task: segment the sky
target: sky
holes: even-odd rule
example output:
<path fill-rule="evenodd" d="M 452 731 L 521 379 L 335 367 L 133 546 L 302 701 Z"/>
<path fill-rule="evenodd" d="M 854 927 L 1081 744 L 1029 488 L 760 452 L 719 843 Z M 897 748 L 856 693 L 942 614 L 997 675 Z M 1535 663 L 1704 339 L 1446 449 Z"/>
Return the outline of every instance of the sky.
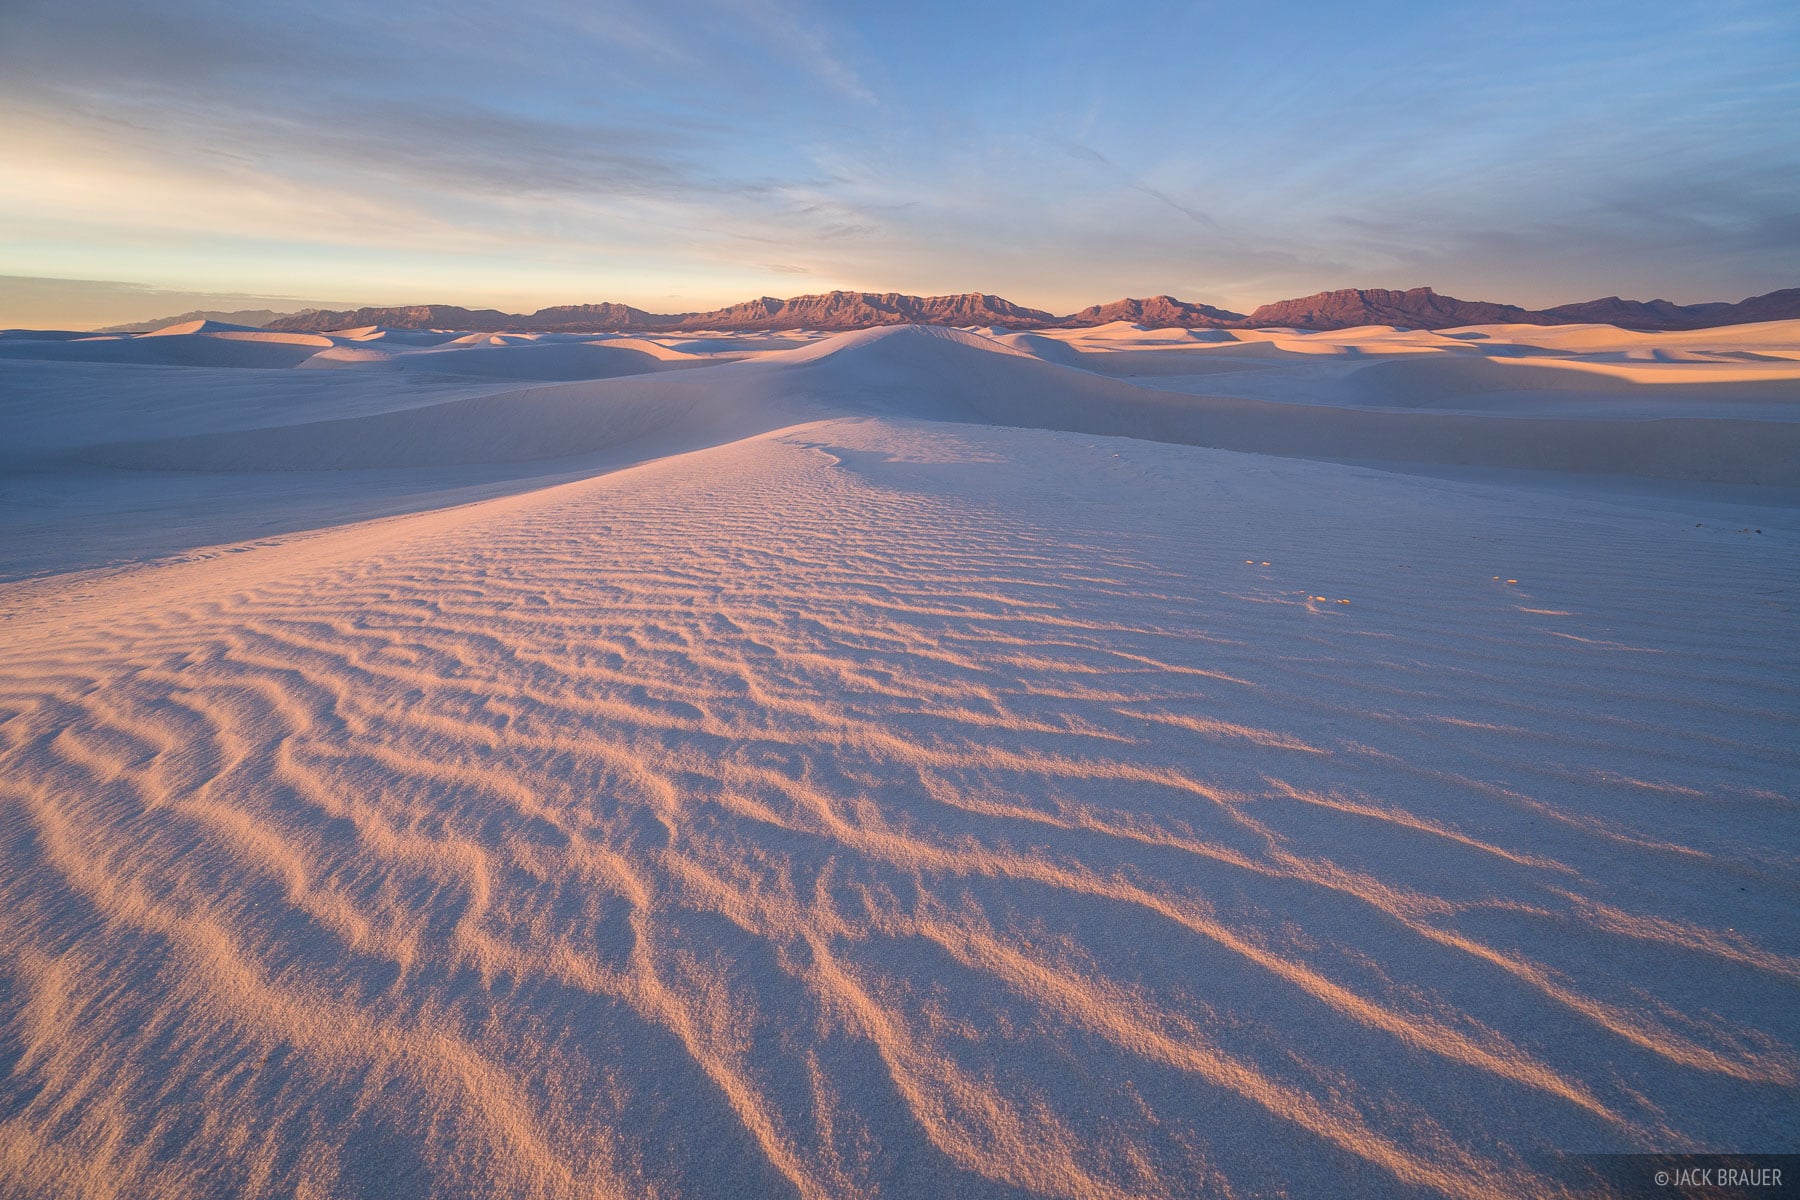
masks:
<path fill-rule="evenodd" d="M 981 291 L 1060 313 L 1122 297 L 1165 294 L 1235 309 L 1332 288 L 1429 286 L 1458 297 L 1543 306 L 1610 295 L 1729 301 L 1800 283 L 1800 10 L 1792 1 L 1412 3 L 863 4 L 698 0 L 670 3 L 310 0 L 306 5 L 247 5 L 238 0 L 3 0 L 0 30 L 0 325 L 86 328 L 190 310 L 441 302 L 527 312 L 552 303 L 616 301 L 666 313 L 838 288 L 935 294 Z"/>

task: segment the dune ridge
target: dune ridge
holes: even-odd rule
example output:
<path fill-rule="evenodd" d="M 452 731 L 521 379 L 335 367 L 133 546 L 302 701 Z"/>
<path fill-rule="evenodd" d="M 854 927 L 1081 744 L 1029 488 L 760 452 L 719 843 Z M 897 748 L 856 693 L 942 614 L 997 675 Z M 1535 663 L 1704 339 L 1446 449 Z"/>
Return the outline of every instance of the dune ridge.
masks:
<path fill-rule="evenodd" d="M 94 445 L 81 454 L 90 463 L 136 469 L 225 470 L 234 468 L 303 470 L 536 461 L 596 451 L 673 428 L 710 429 L 716 413 L 734 410 L 763 430 L 811 413 L 877 411 L 907 417 L 1048 428 L 1284 455 L 1610 474 L 1722 484 L 1800 487 L 1800 425 L 1749 411 L 1712 417 L 1704 406 L 1667 415 L 1643 402 L 1588 419 L 1578 407 L 1542 416 L 1463 411 L 1390 412 L 1340 403 L 1314 405 L 1300 418 L 1292 406 L 1269 399 L 1173 391 L 1078 367 L 1032 342 L 1012 343 L 950 328 L 898 327 L 848 333 L 738 361 L 721 361 L 692 376 L 642 378 L 676 364 L 638 349 L 558 345 L 492 346 L 403 353 L 401 362 L 486 356 L 464 373 L 531 377 L 541 352 L 586 351 L 631 356 L 625 380 L 511 390 L 335 420 Z M 1782 414 L 1800 392 L 1800 369 L 1781 363 L 1691 363 L 1624 365 L 1476 357 L 1461 359 L 1409 354 L 1349 374 L 1341 391 L 1408 409 L 1492 391 L 1620 396 L 1619 388 L 1646 385 L 1652 395 L 1678 385 L 1701 388 L 1715 412 L 1734 400 Z M 1210 343 L 1149 352 L 1169 357 L 1210 353 Z"/>

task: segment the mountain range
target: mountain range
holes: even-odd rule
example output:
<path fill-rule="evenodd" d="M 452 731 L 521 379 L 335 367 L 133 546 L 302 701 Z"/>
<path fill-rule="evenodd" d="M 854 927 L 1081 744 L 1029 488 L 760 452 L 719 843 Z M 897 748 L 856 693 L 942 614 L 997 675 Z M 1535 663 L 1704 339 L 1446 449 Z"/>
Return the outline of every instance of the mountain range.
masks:
<path fill-rule="evenodd" d="M 100 334 L 150 332 L 173 325 L 205 320 L 237 325 L 262 326 L 270 321 L 293 315 L 267 309 L 225 311 L 219 310 L 196 310 L 174 316 L 100 328 L 93 331 Z"/>
<path fill-rule="evenodd" d="M 616 303 L 553 306 L 526 315 L 439 305 L 304 311 L 265 322 L 267 330 L 320 332 L 365 326 L 532 332 L 607 330 L 646 332 L 713 331 L 844 330 L 896 324 L 1000 327 L 1014 330 L 1083 327 L 1125 321 L 1152 327 L 1203 328 L 1254 328 L 1274 326 L 1323 330 L 1378 324 L 1431 330 L 1479 324 L 1609 324 L 1629 329 L 1664 331 L 1800 318 L 1800 288 L 1785 289 L 1737 302 L 1678 305 L 1661 299 L 1644 302 L 1611 297 L 1539 310 L 1492 302 L 1460 300 L 1422 287 L 1406 290 L 1346 289 L 1263 305 L 1247 315 L 1166 296 L 1120 300 L 1062 316 L 1017 305 L 998 296 L 976 293 L 930 297 L 841 291 L 783 299 L 765 297 L 702 313 L 659 314 Z"/>
<path fill-rule="evenodd" d="M 1376 289 L 1345 289 L 1261 306 L 1242 321 L 1246 327 L 1277 326 L 1324 330 L 1375 324 L 1394 325 L 1417 329 L 1438 329 L 1480 324 L 1607 324 L 1628 329 L 1658 331 L 1692 329 L 1800 317 L 1800 288 L 1781 290 L 1735 303 L 1716 302 L 1682 306 L 1661 299 L 1644 302 L 1611 297 L 1536 310 L 1492 302 L 1459 300 L 1423 287 L 1400 291 Z"/>

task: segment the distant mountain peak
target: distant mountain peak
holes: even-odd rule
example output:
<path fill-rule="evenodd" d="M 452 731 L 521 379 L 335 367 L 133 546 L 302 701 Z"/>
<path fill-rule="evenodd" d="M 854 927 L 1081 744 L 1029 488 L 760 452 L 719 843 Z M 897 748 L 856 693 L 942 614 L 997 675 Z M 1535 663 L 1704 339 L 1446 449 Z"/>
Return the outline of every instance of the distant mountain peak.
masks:
<path fill-rule="evenodd" d="M 373 326 L 406 329 L 451 329 L 474 332 L 486 332 L 529 327 L 518 324 L 526 318 L 489 309 L 472 310 L 452 305 L 421 304 L 384 307 L 366 307 L 348 311 L 317 310 L 275 320 L 262 327 L 269 330 L 318 332 Z"/>
<path fill-rule="evenodd" d="M 1155 327 L 1199 328 L 1228 326 L 1242 320 L 1244 315 L 1208 305 L 1179 300 L 1166 294 L 1145 299 L 1127 298 L 1107 304 L 1092 306 L 1062 319 L 1059 323 L 1073 326 L 1106 324 L 1119 321 Z"/>
<path fill-rule="evenodd" d="M 199 321 L 212 321 L 230 325 L 254 328 L 264 326 L 269 322 L 291 315 L 264 309 L 227 311 L 209 310 L 195 310 L 175 316 L 111 326 L 95 330 L 96 333 L 144 333 Z"/>
<path fill-rule="evenodd" d="M 1371 325 L 1391 325 L 1412 328 L 1441 328 L 1478 324 L 1519 323 L 1529 321 L 1529 311 L 1511 305 L 1466 301 L 1438 294 L 1431 287 L 1417 287 L 1399 291 L 1384 289 L 1341 289 L 1261 306 L 1243 320 L 1249 327 L 1272 326 L 1325 330 Z"/>

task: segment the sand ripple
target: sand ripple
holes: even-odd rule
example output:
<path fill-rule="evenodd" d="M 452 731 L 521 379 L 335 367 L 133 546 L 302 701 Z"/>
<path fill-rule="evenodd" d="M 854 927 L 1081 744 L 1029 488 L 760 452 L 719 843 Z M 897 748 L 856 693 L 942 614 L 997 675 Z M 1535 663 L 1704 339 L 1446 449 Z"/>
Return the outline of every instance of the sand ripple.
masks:
<path fill-rule="evenodd" d="M 1800 1069 L 1793 673 L 1748 647 L 1793 645 L 1791 614 L 1756 597 L 1793 586 L 1791 565 L 1745 539 L 1670 536 L 1604 509 L 1325 467 L 1066 435 L 836 421 L 530 495 L 109 579 L 12 587 L 0 670 L 0 1192 L 90 1196 L 803 1196 L 1551 1195 L 1556 1150 L 1781 1147 Z"/>

